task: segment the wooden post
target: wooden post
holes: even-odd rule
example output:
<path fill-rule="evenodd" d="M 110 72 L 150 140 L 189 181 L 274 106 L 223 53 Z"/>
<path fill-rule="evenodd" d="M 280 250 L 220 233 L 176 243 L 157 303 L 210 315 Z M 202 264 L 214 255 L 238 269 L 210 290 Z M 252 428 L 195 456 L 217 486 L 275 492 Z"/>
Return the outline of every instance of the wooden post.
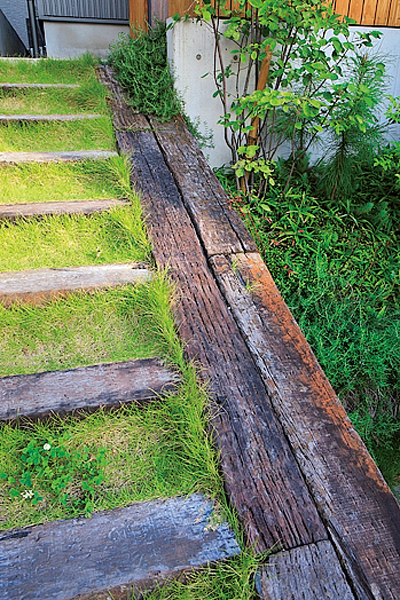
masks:
<path fill-rule="evenodd" d="M 131 31 L 132 36 L 134 28 L 141 29 L 146 32 L 148 28 L 148 0 L 129 0 L 129 16 Z"/>

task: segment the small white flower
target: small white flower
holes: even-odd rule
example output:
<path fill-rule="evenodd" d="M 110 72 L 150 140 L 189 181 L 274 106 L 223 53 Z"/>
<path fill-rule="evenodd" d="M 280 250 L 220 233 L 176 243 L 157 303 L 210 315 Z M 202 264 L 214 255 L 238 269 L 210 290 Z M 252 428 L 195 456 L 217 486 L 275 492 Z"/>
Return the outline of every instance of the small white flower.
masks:
<path fill-rule="evenodd" d="M 31 490 L 26 490 L 23 492 L 21 492 L 21 494 L 24 499 L 28 499 L 33 497 L 34 495 L 34 491 L 30 489 Z"/>
<path fill-rule="evenodd" d="M 44 450 L 47 451 L 51 449 L 51 445 L 49 443 L 45 443 L 43 447 Z"/>

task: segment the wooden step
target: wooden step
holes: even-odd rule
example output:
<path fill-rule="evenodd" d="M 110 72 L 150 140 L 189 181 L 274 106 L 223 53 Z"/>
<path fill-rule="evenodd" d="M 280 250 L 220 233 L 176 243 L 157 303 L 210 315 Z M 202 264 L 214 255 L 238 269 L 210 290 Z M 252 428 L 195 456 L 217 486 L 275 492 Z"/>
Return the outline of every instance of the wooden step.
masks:
<path fill-rule="evenodd" d="M 128 201 L 116 199 L 106 199 L 102 200 L 75 201 L 19 204 L 0 205 L 0 219 L 14 220 L 21 217 L 23 218 L 36 217 L 48 215 L 73 214 L 78 214 L 87 215 L 98 212 L 101 212 L 117 206 L 124 206 L 129 204 Z"/>
<path fill-rule="evenodd" d="M 0 89 L 41 89 L 52 88 L 59 89 L 78 88 L 82 86 L 75 84 L 71 84 L 37 83 L 18 83 L 0 82 Z"/>
<path fill-rule="evenodd" d="M 100 160 L 118 156 L 118 153 L 114 151 L 92 150 L 78 150 L 76 151 L 33 152 L 0 152 L 0 163 L 12 163 L 12 164 L 32 162 L 59 162 L 68 161 L 93 160 Z"/>
<path fill-rule="evenodd" d="M 112 598 L 131 598 L 128 588 L 149 589 L 159 582 L 177 575 L 183 571 L 190 570 L 239 554 L 240 550 L 232 530 L 226 522 L 211 526 L 214 510 L 212 503 L 202 495 L 197 494 L 187 497 L 137 504 L 108 512 L 94 513 L 90 519 L 74 519 L 54 522 L 39 526 L 11 530 L 0 533 L 0 561 L 1 565 L 0 596 L 3 600 L 69 600 L 73 597 L 109 591 Z"/>
<path fill-rule="evenodd" d="M 154 399 L 175 389 L 180 379 L 177 373 L 163 366 L 157 357 L 117 363 L 102 364 L 79 368 L 23 375 L 18 375 L 0 378 L 0 421 L 12 420 L 18 417 L 27 417 L 33 419 L 41 418 L 51 413 L 64 414 L 80 409 L 95 409 L 101 406 L 112 407 L 129 402 L 144 402 Z"/>
<path fill-rule="evenodd" d="M 26 114 L 0 115 L 0 124 L 4 123 L 25 121 L 34 122 L 63 121 L 71 121 L 93 119 L 97 119 L 102 117 L 104 115 L 96 114 L 91 114 L 68 114 L 30 115 Z"/>
<path fill-rule="evenodd" d="M 13 272 L 0 273 L 0 300 L 5 306 L 17 301 L 39 303 L 45 299 L 71 292 L 81 290 L 85 291 L 122 285 L 148 282 L 151 277 L 151 272 L 139 264 L 112 264 L 108 265 L 88 266 L 70 268 L 41 269 Z"/>

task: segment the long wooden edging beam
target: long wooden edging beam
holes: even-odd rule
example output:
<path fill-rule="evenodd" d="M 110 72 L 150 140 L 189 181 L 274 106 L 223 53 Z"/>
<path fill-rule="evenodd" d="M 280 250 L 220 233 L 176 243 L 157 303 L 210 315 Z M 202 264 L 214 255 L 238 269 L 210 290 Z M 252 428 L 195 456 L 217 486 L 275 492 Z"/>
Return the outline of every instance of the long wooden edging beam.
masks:
<path fill-rule="evenodd" d="M 275 544 L 286 549 L 289 557 L 281 571 L 280 587 L 275 585 L 274 599 L 286 600 L 289 590 L 306 590 L 310 598 L 330 599 L 336 586 L 346 585 L 346 598 L 397 600 L 400 596 L 400 509 L 373 461 L 350 423 L 289 311 L 270 279 L 258 253 L 253 252 L 247 234 L 240 235 L 236 219 L 229 211 L 228 199 L 221 192 L 192 137 L 179 117 L 167 125 L 152 122 L 154 133 L 149 132 L 148 121 L 130 111 L 110 72 L 102 74 L 113 93 L 114 124 L 120 149 L 131 156 L 132 182 L 141 193 L 151 227 L 155 258 L 159 266 L 169 266 L 171 276 L 182 291 L 176 310 L 180 332 L 185 340 L 188 357 L 198 360 L 216 405 L 213 420 L 227 492 L 242 520 L 248 540 L 261 551 Z M 235 286 L 246 287 L 246 275 L 234 273 L 241 256 L 261 272 L 256 277 L 247 264 L 250 289 L 246 310 L 253 307 L 253 312 L 240 314 L 240 301 L 228 293 L 228 286 L 236 274 Z M 319 584 L 313 591 L 305 574 L 310 569 L 293 568 L 300 556 L 312 566 L 313 578 Z M 260 344 L 256 348 L 242 322 L 255 320 L 253 331 Z M 263 319 L 271 333 L 260 337 L 256 324 Z M 265 599 L 271 592 L 263 574 L 260 590 Z"/>
<path fill-rule="evenodd" d="M 50 215 L 77 214 L 87 215 L 107 210 L 114 207 L 129 205 L 128 201 L 116 199 L 102 199 L 100 200 L 80 200 L 52 202 L 35 202 L 24 204 L 16 204 L 0 205 L 0 220 L 5 219 L 13 221 L 19 218 L 25 218 L 46 216 Z"/>
<path fill-rule="evenodd" d="M 228 558 L 241 552 L 233 532 L 225 521 L 210 527 L 214 509 L 212 503 L 201 494 L 191 496 L 137 504 L 107 512 L 94 513 L 90 519 L 81 518 L 54 522 L 0 533 L 0 596 L 2 600 L 70 600 L 78 596 L 82 600 L 104 590 L 111 591 L 113 600 L 124 600 L 131 597 L 130 591 L 151 588 L 159 582 L 177 575 L 182 571 L 204 566 L 210 562 Z M 107 593 L 102 598 L 109 598 L 111 594 Z"/>

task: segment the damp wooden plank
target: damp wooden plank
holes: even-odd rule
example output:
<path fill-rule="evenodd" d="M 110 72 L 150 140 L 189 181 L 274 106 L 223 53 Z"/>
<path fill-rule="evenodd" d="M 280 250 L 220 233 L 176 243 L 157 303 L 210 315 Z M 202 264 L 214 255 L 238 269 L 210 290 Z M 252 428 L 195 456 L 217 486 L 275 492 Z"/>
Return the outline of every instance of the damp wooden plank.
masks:
<path fill-rule="evenodd" d="M 120 149 L 131 156 L 132 181 L 141 195 L 151 233 L 154 256 L 159 267 L 166 268 L 180 291 L 176 307 L 176 315 L 180 333 L 186 343 L 186 355 L 200 364 L 203 378 L 207 381 L 214 403 L 213 427 L 216 435 L 226 487 L 231 500 L 242 520 L 248 541 L 262 551 L 276 543 L 288 547 L 323 539 L 326 533 L 280 425 L 275 415 L 261 379 L 241 336 L 210 272 L 200 243 L 171 174 L 166 166 L 155 138 L 150 132 L 116 132 Z"/>
<path fill-rule="evenodd" d="M 57 295 L 80 290 L 90 290 L 128 284 L 148 282 L 151 276 L 150 271 L 141 265 L 129 264 L 112 264 L 108 265 L 87 266 L 71 268 L 38 269 L 24 271 L 0 273 L 0 302 L 6 305 L 16 301 L 39 303 L 43 300 Z"/>
<path fill-rule="evenodd" d="M 39 162 L 58 162 L 69 161 L 92 160 L 102 160 L 117 156 L 119 154 L 114 151 L 90 150 L 82 151 L 65 151 L 43 152 L 0 152 L 0 164 L 5 163 L 18 164 L 16 163 Z"/>
<path fill-rule="evenodd" d="M 103 200 L 78 201 L 56 202 L 39 202 L 24 204 L 18 204 L 0 205 L 0 219 L 14 220 L 18 218 L 28 218 L 48 215 L 77 214 L 88 215 L 93 213 L 105 211 L 113 207 L 129 205 L 127 201 L 115 199 L 105 199 Z"/>
<path fill-rule="evenodd" d="M 122 589 L 125 599 L 129 597 L 127 588 L 134 586 L 135 590 L 154 586 L 157 582 L 175 576 L 184 571 L 204 566 L 209 562 L 228 558 L 240 552 L 233 532 L 226 522 L 214 527 L 209 527 L 215 509 L 209 500 L 199 494 L 186 497 L 136 504 L 108 512 L 94 513 L 90 519 L 72 519 L 0 533 L 0 597 L 4 600 L 69 600 L 77 596 L 110 590 L 114 599 Z"/>
<path fill-rule="evenodd" d="M 341 555 L 360 582 L 366 584 L 372 597 L 396 600 L 400 597 L 400 508 L 341 405 L 289 310 L 283 300 L 258 252 L 229 257 L 215 256 L 211 261 L 214 273 L 261 373 L 275 408 L 315 500 Z"/>
<path fill-rule="evenodd" d="M 71 121 L 93 119 L 97 119 L 103 116 L 99 114 L 89 114 L 47 114 L 49 115 L 36 114 L 32 115 L 26 114 L 0 115 L 0 124 L 3 123 L 25 121 L 35 122 L 52 121 Z"/>
<path fill-rule="evenodd" d="M 188 130 L 182 118 L 178 116 L 167 123 L 159 123 L 154 118 L 150 119 L 156 138 L 159 143 L 166 162 L 171 171 L 179 189 L 186 207 L 192 216 L 195 224 L 208 256 L 219 254 L 247 251 L 256 251 L 256 245 L 244 226 L 237 212 L 230 206 L 228 196 L 217 179 L 193 137 Z"/>
<path fill-rule="evenodd" d="M 260 578 L 257 584 L 258 591 L 261 598 L 271 600 L 354 600 L 355 597 L 342 571 L 340 563 L 330 542 L 323 541 L 318 543 L 293 549 L 288 551 L 272 555 L 260 571 Z"/>
<path fill-rule="evenodd" d="M 62 84 L 40 83 L 20 83 L 0 82 L 0 89 L 45 89 L 49 88 L 58 89 L 68 89 L 75 88 L 75 89 L 81 86 L 77 84 Z"/>
<path fill-rule="evenodd" d="M 130 402 L 146 402 L 175 389 L 179 379 L 177 373 L 163 366 L 157 357 L 117 363 L 96 365 L 80 368 L 22 375 L 18 375 L 0 378 L 0 422 L 23 417 L 38 419 L 53 413 L 64 414 L 83 409 L 91 410 L 101 406 L 113 407 Z"/>

